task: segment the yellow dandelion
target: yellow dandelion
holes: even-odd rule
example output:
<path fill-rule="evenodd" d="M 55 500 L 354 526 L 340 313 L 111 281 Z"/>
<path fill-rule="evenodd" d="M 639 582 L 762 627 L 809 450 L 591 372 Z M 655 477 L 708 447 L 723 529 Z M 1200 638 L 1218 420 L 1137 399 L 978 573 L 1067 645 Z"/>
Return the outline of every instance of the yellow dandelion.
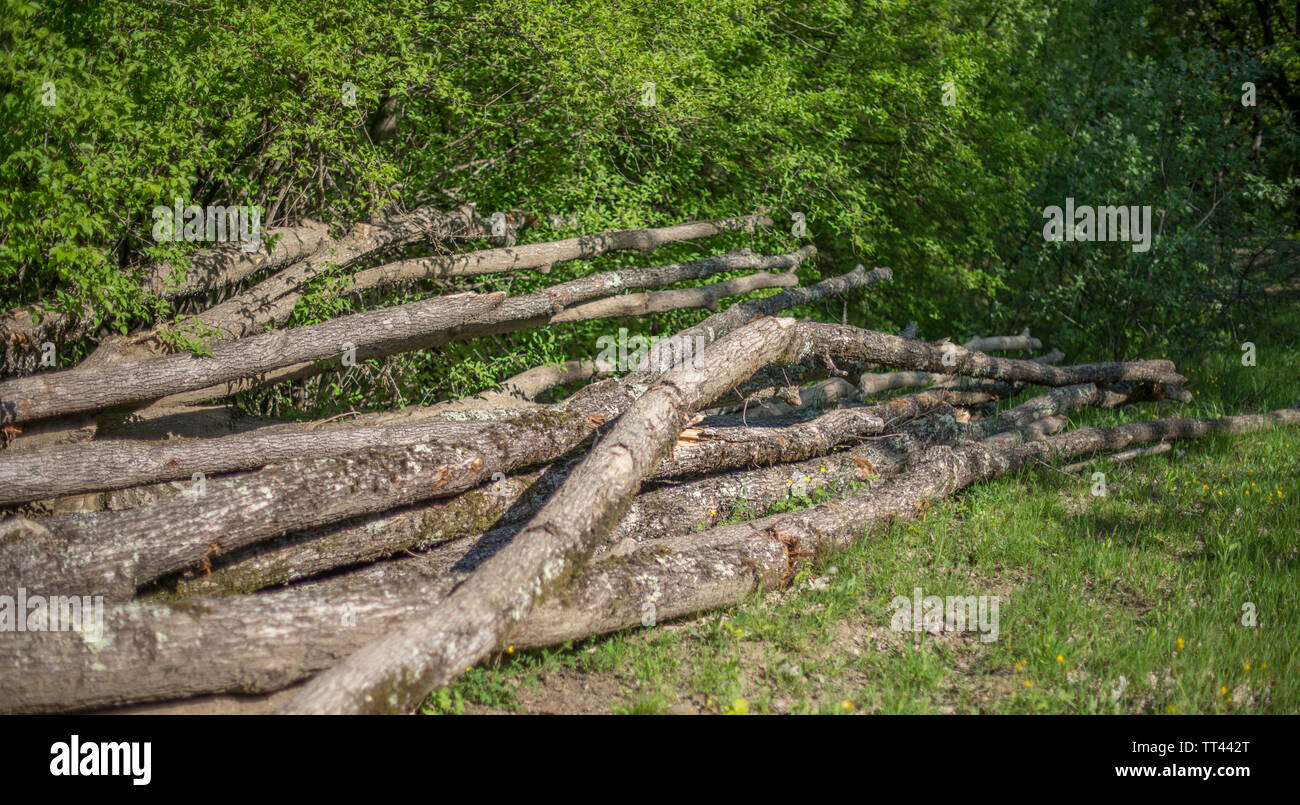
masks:
<path fill-rule="evenodd" d="M 847 699 L 841 702 L 841 709 L 847 712 L 852 711 L 854 707 L 853 703 Z"/>
<path fill-rule="evenodd" d="M 1220 694 L 1223 695 L 1227 693 L 1227 690 L 1226 685 L 1222 685 L 1220 690 Z"/>
<path fill-rule="evenodd" d="M 1249 663 L 1245 663 L 1244 666 L 1244 670 L 1249 673 L 1252 669 L 1251 668 L 1251 664 Z"/>
<path fill-rule="evenodd" d="M 1185 648 L 1185 640 L 1181 637 L 1177 637 L 1177 649 L 1180 651 Z"/>
<path fill-rule="evenodd" d="M 1030 680 L 1024 680 L 1024 684 L 1025 688 L 1031 688 L 1032 686 L 1032 681 Z"/>
<path fill-rule="evenodd" d="M 1166 713 L 1170 714 L 1174 714 L 1176 711 L 1175 705 L 1169 704 L 1166 708 Z"/>
<path fill-rule="evenodd" d="M 1064 662 L 1064 658 L 1062 654 L 1058 654 L 1057 658 L 1056 659 L 1058 663 L 1062 663 Z"/>
<path fill-rule="evenodd" d="M 512 645 L 507 647 L 506 652 L 508 654 L 512 655 L 514 652 L 514 648 Z"/>

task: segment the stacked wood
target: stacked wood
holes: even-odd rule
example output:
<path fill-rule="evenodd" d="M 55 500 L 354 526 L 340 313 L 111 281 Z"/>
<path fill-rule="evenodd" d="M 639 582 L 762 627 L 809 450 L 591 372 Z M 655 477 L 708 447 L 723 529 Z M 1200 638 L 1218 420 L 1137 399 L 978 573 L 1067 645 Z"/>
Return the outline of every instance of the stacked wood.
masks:
<path fill-rule="evenodd" d="M 526 295 L 455 292 L 285 330 L 283 326 L 307 283 L 331 265 L 349 269 L 344 291 L 368 291 L 398 282 L 525 270 L 544 272 L 558 262 L 743 231 L 771 223 L 757 216 L 603 233 L 560 241 L 413 257 L 367 267 L 398 246 L 482 236 L 482 218 L 464 208 L 449 212 L 420 210 L 334 236 L 310 222 L 259 253 L 203 252 L 181 278 L 170 265 L 155 268 L 159 296 L 224 296 L 196 318 L 219 334 L 202 355 L 163 354 L 159 334 L 171 321 L 103 342 L 81 366 L 0 381 L 0 508 L 0 594 L 103 597 L 102 631 L 0 630 L 0 711 L 51 712 L 161 703 L 183 710 L 197 697 L 242 694 L 285 712 L 410 712 L 427 694 L 508 645 L 526 649 L 692 615 L 789 582 L 801 563 L 967 486 L 1035 463 L 1102 456 L 1125 462 L 1166 450 L 1172 440 L 1298 423 L 1300 409 L 1217 419 L 1161 419 L 1103 429 L 1065 428 L 1069 411 L 1186 397 L 1173 363 L 1158 360 L 1062 365 L 1059 351 L 1025 360 L 991 353 L 1042 349 L 1028 332 L 952 343 L 785 317 L 789 310 L 890 280 L 890 269 L 863 267 L 805 286 L 795 274 L 815 257 L 815 248 L 767 256 L 741 250 L 679 263 L 596 272 Z M 319 422 L 242 421 L 236 430 L 152 440 L 164 421 L 204 422 L 214 398 L 348 368 L 357 361 L 570 321 L 623 318 L 702 307 L 714 312 L 698 324 L 647 345 L 630 368 L 588 356 L 529 370 L 474 398 Z M 88 337 L 71 314 L 40 328 L 15 312 L 0 324 L 16 345 L 60 331 Z M 136 429 L 100 432 L 95 418 L 136 410 Z M 571 383 L 581 387 L 556 402 L 537 402 L 543 393 Z M 807 500 L 793 513 L 762 517 L 769 505 Z M 721 300 L 764 289 L 779 292 L 722 306 Z M 30 361 L 9 360 L 11 375 L 31 371 Z"/>

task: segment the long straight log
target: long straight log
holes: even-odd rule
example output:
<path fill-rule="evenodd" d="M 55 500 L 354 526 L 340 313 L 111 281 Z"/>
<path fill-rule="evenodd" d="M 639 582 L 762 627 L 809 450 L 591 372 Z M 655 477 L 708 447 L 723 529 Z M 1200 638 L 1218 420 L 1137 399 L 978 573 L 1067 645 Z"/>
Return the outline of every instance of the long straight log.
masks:
<path fill-rule="evenodd" d="M 665 244 L 715 236 L 729 232 L 752 231 L 758 226 L 771 226 L 771 220 L 761 214 L 674 225 L 657 228 L 608 231 L 550 242 L 523 245 L 459 254 L 407 259 L 358 272 L 345 282 L 342 290 L 351 293 L 402 281 L 495 273 L 533 269 L 547 269 L 560 262 L 598 257 L 613 251 L 634 250 L 646 255 Z"/>
<path fill-rule="evenodd" d="M 259 383 L 276 382 L 325 371 L 313 363 L 355 348 L 350 358 L 359 361 L 414 349 L 440 346 L 455 338 L 473 337 L 548 323 L 567 306 L 630 287 L 654 287 L 742 268 L 792 267 L 811 253 L 811 247 L 798 253 L 767 258 L 745 252 L 660 267 L 627 269 L 580 278 L 525 296 L 484 295 L 481 302 L 477 295 L 441 296 L 399 306 L 354 314 L 315 325 L 212 343 L 209 358 L 180 354 L 100 368 L 80 368 L 0 383 L 0 423 L 79 413 L 155 399 L 248 377 L 260 377 Z"/>
<path fill-rule="evenodd" d="M 936 347 L 914 339 L 843 325 L 800 322 L 799 332 L 804 352 L 839 359 L 855 360 L 935 373 L 1059 387 L 1084 382 L 1107 384 L 1132 381 L 1161 383 L 1172 386 L 1181 386 L 1186 379 L 1175 372 L 1171 361 L 1153 360 L 1119 363 L 1099 363 L 1057 367 L 1031 360 L 1007 359 L 973 351 L 951 344 Z"/>
<path fill-rule="evenodd" d="M 478 485 L 494 474 L 551 461 L 579 446 L 595 429 L 621 414 L 663 374 L 648 367 L 617 380 L 588 385 L 561 405 L 492 417 L 490 412 L 463 412 L 477 415 L 476 421 L 443 421 L 428 443 L 407 447 L 371 449 L 339 458 L 301 460 L 252 472 L 236 479 L 210 482 L 204 496 L 194 500 L 164 500 L 127 511 L 51 517 L 35 530 L 14 521 L 0 522 L 0 533 L 11 537 L 0 541 L 0 579 L 60 582 L 65 588 L 129 597 L 139 585 L 204 561 L 209 555 L 289 533 L 403 506 L 425 498 L 457 494 Z M 806 288 L 793 288 L 768 298 L 735 305 L 683 333 L 701 330 L 699 338 L 711 341 L 737 329 L 755 316 L 889 278 L 888 270 L 868 273 L 860 269 Z"/>
<path fill-rule="evenodd" d="M 105 633 L 96 641 L 76 632 L 0 630 L 0 708 L 9 712 L 44 712 L 104 707 L 225 692 L 251 694 L 277 691 L 332 665 L 378 635 L 424 611 L 464 578 L 418 557 L 376 565 L 344 576 L 275 593 L 164 603 L 109 604 L 104 613 Z M 993 452 L 980 445 L 930 450 L 933 459 L 863 495 L 888 506 L 855 508 L 850 517 L 823 519 L 830 505 L 749 524 L 717 528 L 681 540 L 644 545 L 635 553 L 592 562 L 572 577 L 565 594 L 542 601 L 508 639 L 516 649 L 545 646 L 688 615 L 736 603 L 759 589 L 781 585 L 806 551 L 821 543 L 844 544 L 863 535 L 854 523 L 880 524 L 890 517 L 914 517 L 919 500 L 948 493 L 978 476 L 991 478 L 1037 459 L 1063 458 L 1121 449 L 1137 443 L 1239 433 L 1300 424 L 1298 408 L 1263 414 L 1208 419 L 1173 419 L 1134 423 L 1107 429 L 1081 429 L 1007 451 Z M 796 528 L 810 537 L 793 550 L 765 532 L 797 537 Z M 821 522 L 801 527 L 793 518 L 811 516 Z"/>
<path fill-rule="evenodd" d="M 524 521 L 533 515 L 567 476 L 575 462 L 565 462 L 538 470 L 501 479 L 448 499 L 422 503 L 402 510 L 365 517 L 295 535 L 280 546 L 252 546 L 214 561 L 210 573 L 192 573 L 173 582 L 172 594 L 183 596 L 245 592 L 305 578 L 332 569 L 369 562 L 404 551 L 422 551 L 439 544 Z M 946 407 L 939 396 L 928 394 L 923 399 L 880 412 L 891 417 L 891 428 L 907 415 L 920 417 L 901 423 L 903 430 L 894 436 L 827 457 L 817 459 L 839 471 L 850 458 L 860 460 L 853 468 L 884 472 L 902 467 L 902 454 L 914 450 L 922 435 L 930 442 L 957 437 L 955 426 L 934 415 Z M 767 431 L 786 432 L 785 453 L 768 456 L 774 461 L 789 462 L 813 452 L 804 442 L 824 436 L 823 453 L 852 435 L 848 431 L 834 432 L 824 423 L 804 438 L 790 438 L 787 428 L 714 428 L 718 438 L 704 441 L 686 459 L 694 470 L 751 465 L 750 453 L 730 454 L 728 443 L 755 443 Z M 632 524 L 646 521 L 639 512 L 643 502 L 653 510 L 645 515 L 666 529 L 664 518 L 678 501 L 683 507 L 677 514 L 690 518 L 701 509 L 684 505 L 723 493 L 717 489 L 744 487 L 750 475 L 739 473 L 701 481 L 672 487 L 674 494 L 648 493 L 637 497 L 610 539 L 632 536 Z M 662 479 L 692 474 L 680 466 L 682 446 L 681 436 L 672 456 L 665 459 L 650 477 Z M 801 464 L 783 463 L 774 472 L 806 476 Z M 760 473 L 751 481 L 761 488 L 767 475 Z M 826 473 L 817 471 L 818 481 L 807 488 L 817 488 Z"/>
<path fill-rule="evenodd" d="M 284 708 L 286 712 L 352 713 L 410 711 L 432 687 L 444 685 L 491 652 L 508 631 L 525 617 L 539 597 L 562 585 L 567 575 L 598 547 L 626 510 L 644 478 L 660 463 L 691 414 L 763 366 L 783 356 L 791 346 L 794 320 L 763 318 L 719 339 L 692 362 L 665 373 L 652 388 L 643 393 L 507 548 L 485 563 L 444 601 L 365 647 L 328 672 L 313 680 Z"/>
<path fill-rule="evenodd" d="M 858 384 L 863 393 L 869 395 L 896 389 L 929 385 L 947 376 L 926 372 L 889 372 L 887 373 L 863 373 Z M 1041 348 L 1041 342 L 1029 335 L 1027 327 L 1019 336 L 989 336 L 972 338 L 963 345 L 966 350 L 983 352 L 996 351 L 1029 351 Z"/>
<path fill-rule="evenodd" d="M 581 303 L 622 289 L 656 287 L 733 270 L 752 270 L 785 269 L 783 275 L 763 275 L 740 282 L 733 281 L 699 288 L 685 289 L 645 302 L 661 309 L 715 306 L 718 299 L 762 287 L 788 287 L 798 283 L 790 272 L 815 252 L 815 247 L 808 246 L 792 254 L 764 257 L 743 250 L 727 255 L 650 268 L 636 268 L 598 274 L 560 284 L 532 294 L 506 298 L 501 306 L 476 322 L 434 333 L 413 346 L 424 349 L 437 348 L 453 341 L 484 337 L 563 322 L 622 315 L 617 304 Z M 299 363 L 249 378 L 243 382 L 205 388 L 161 400 L 158 405 L 184 405 L 287 382 L 296 382 L 339 368 L 315 363 Z M 371 350 L 357 355 L 359 360 L 387 356 L 395 351 Z"/>
<path fill-rule="evenodd" d="M 359 313 L 308 326 L 212 343 L 208 357 L 182 353 L 103 368 L 77 368 L 0 382 L 0 423 L 18 422 L 93 411 L 157 399 L 172 394 L 261 373 L 292 364 L 338 357 L 355 344 L 358 353 L 398 351 L 410 348 L 429 336 L 475 320 L 502 304 L 504 294 L 460 294 L 429 299 L 393 308 Z"/>

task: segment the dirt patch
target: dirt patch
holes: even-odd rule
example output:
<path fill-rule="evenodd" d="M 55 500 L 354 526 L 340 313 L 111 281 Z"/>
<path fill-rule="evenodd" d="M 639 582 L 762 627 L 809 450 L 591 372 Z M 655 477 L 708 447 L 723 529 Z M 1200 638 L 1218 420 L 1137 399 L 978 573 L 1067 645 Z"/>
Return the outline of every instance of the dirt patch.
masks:
<path fill-rule="evenodd" d="M 520 712 L 532 714 L 609 714 L 612 706 L 623 698 L 619 683 L 608 676 L 589 674 L 567 668 L 562 668 L 553 673 L 541 676 L 536 687 L 516 679 L 508 680 L 515 689 L 514 696 L 519 709 L 466 704 L 466 714 L 516 714 Z"/>

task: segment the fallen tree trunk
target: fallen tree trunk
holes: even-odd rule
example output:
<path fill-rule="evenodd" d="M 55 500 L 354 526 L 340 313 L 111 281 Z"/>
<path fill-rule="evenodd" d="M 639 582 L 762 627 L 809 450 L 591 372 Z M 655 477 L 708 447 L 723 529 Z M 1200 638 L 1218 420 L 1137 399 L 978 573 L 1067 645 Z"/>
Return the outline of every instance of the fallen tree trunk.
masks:
<path fill-rule="evenodd" d="M 1186 379 L 1176 373 L 1171 362 L 1163 360 L 1085 364 L 1067 367 L 1057 367 L 1031 360 L 1008 359 L 970 351 L 952 344 L 935 347 L 920 341 L 844 325 L 801 322 L 798 329 L 803 343 L 802 352 L 838 359 L 855 360 L 930 372 L 1056 387 L 1087 382 L 1102 384 L 1140 381 L 1180 386 Z"/>
<path fill-rule="evenodd" d="M 754 274 L 700 287 L 635 294 L 624 294 L 567 308 L 553 316 L 549 323 L 586 320 L 598 318 L 632 317 L 673 310 L 705 307 L 716 311 L 718 301 L 728 297 L 746 294 L 759 289 L 798 286 L 798 277 L 792 272 L 779 274 L 765 273 Z"/>
<path fill-rule="evenodd" d="M 211 344 L 208 357 L 183 353 L 122 364 L 103 369 L 80 368 L 0 382 L 0 423 L 17 422 L 88 412 L 153 400 L 164 396 L 261 373 L 291 364 L 341 356 L 353 343 L 358 353 L 400 351 L 420 343 L 432 332 L 440 332 L 480 318 L 504 302 L 501 294 L 461 294 L 434 298 L 393 308 L 354 314 L 313 325 Z"/>
<path fill-rule="evenodd" d="M 625 269 L 577 279 L 525 296 L 462 294 L 436 297 L 395 307 L 359 313 L 308 326 L 212 343 L 209 358 L 180 354 L 95 369 L 80 368 L 0 383 L 0 424 L 8 414 L 19 421 L 91 411 L 160 398 L 244 378 L 261 376 L 253 385 L 303 377 L 324 371 L 313 362 L 352 350 L 356 362 L 414 349 L 440 346 L 455 338 L 468 338 L 547 324 L 568 305 L 631 287 L 654 287 L 742 268 L 797 265 L 813 251 L 810 246 L 799 253 L 768 258 L 743 252 L 663 267 Z M 204 400 L 214 395 L 199 391 Z"/>
<path fill-rule="evenodd" d="M 666 373 L 636 401 L 509 546 L 483 565 L 444 601 L 368 645 L 304 687 L 283 710 L 287 712 L 353 713 L 409 711 L 433 688 L 444 685 L 491 652 L 512 627 L 525 617 L 538 597 L 562 585 L 573 566 L 586 560 L 622 516 L 646 475 L 657 466 L 692 413 L 769 362 L 784 354 L 792 341 L 793 320 L 764 318 L 721 338 L 695 360 L 696 366 L 683 365 Z"/>
<path fill-rule="evenodd" d="M 358 272 L 343 284 L 343 291 L 350 293 L 407 280 L 429 279 L 535 269 L 545 269 L 564 261 L 594 258 L 613 251 L 634 250 L 646 255 L 665 244 L 715 236 L 728 232 L 752 231 L 758 226 L 771 226 L 771 220 L 761 215 L 747 216 L 681 224 L 658 228 L 608 231 L 551 242 L 523 245 L 458 254 L 406 259 Z"/>
<path fill-rule="evenodd" d="M 327 226 L 307 220 L 301 226 L 268 230 L 267 235 L 277 242 L 268 252 L 265 239 L 257 252 L 248 253 L 235 244 L 198 252 L 190 257 L 182 279 L 176 280 L 177 269 L 169 261 L 152 266 L 145 281 L 145 290 L 160 298 L 171 300 L 212 291 L 232 285 L 260 271 L 292 263 L 312 252 L 326 235 Z M 40 346 L 45 341 L 68 344 L 93 335 L 94 312 L 87 306 L 77 315 L 50 309 L 47 305 L 39 304 L 11 310 L 0 318 L 0 376 L 32 372 L 39 366 Z"/>
<path fill-rule="evenodd" d="M 286 583 L 338 568 L 374 561 L 402 551 L 425 551 L 433 546 L 527 520 L 542 506 L 577 462 L 566 462 L 522 475 L 506 477 L 449 499 L 423 503 L 403 510 L 365 517 L 296 535 L 281 545 L 259 545 L 228 554 L 213 562 L 209 573 L 191 573 L 166 585 L 169 594 L 183 596 L 245 592 Z M 788 493 L 784 482 L 772 487 L 767 471 L 718 476 L 637 496 L 610 540 L 631 537 L 639 524 L 654 520 L 658 533 L 697 516 L 703 499 L 715 499 L 727 489 L 770 487 Z M 944 405 L 937 399 L 923 401 L 908 410 L 928 414 L 904 423 L 899 434 L 817 460 L 837 477 L 849 461 L 856 472 L 887 473 L 900 469 L 905 457 L 921 443 L 953 440 L 959 433 L 954 419 L 937 416 Z M 709 451 L 727 443 L 729 433 L 764 429 L 719 429 L 719 440 L 702 442 L 694 460 L 700 464 Z M 651 477 L 665 478 L 689 474 L 678 469 L 679 454 L 663 460 Z M 770 471 L 788 477 L 807 475 L 802 464 L 782 464 Z M 804 485 L 810 490 L 820 487 L 827 477 L 819 469 L 816 482 Z M 792 442 L 791 454 L 805 455 L 798 442 Z M 727 465 L 726 459 L 707 462 L 714 468 Z M 741 455 L 738 464 L 748 464 L 748 456 Z M 893 408 L 895 419 L 901 416 L 899 407 Z"/>
<path fill-rule="evenodd" d="M 479 484 L 492 474 L 551 461 L 580 445 L 596 428 L 620 415 L 662 372 L 645 369 L 619 379 L 587 386 L 561 405 L 493 417 L 491 412 L 475 412 L 478 422 L 439 421 L 427 444 L 410 447 L 373 449 L 338 458 L 303 460 L 266 468 L 229 481 L 215 481 L 206 495 L 192 502 L 165 500 L 127 511 L 51 518 L 40 524 L 12 520 L 0 523 L 0 532 L 12 535 L 0 543 L 0 578 L 62 583 L 62 588 L 128 598 L 140 584 L 200 563 L 210 555 L 297 531 L 410 504 L 421 499 L 459 493 Z M 859 268 L 849 274 L 732 307 L 655 346 L 679 340 L 688 332 L 708 341 L 723 337 L 766 310 L 778 310 L 888 278 L 888 270 L 867 273 Z M 179 531 L 184 539 L 170 538 Z"/>
<path fill-rule="evenodd" d="M 945 375 L 926 372 L 889 372 L 885 373 L 862 373 L 858 386 L 864 394 L 869 395 L 895 389 L 925 386 L 940 380 L 947 379 Z M 972 338 L 963 345 L 966 350 L 982 352 L 995 351 L 1027 351 L 1040 349 L 1042 345 L 1038 339 L 1032 338 L 1027 327 L 1019 336 L 993 336 Z M 915 338 L 905 333 L 899 337 Z"/>
<path fill-rule="evenodd" d="M 541 327 L 558 322 L 583 320 L 610 315 L 620 315 L 617 304 L 609 308 L 600 303 L 624 298 L 616 297 L 587 305 L 577 304 L 625 288 L 656 287 L 733 270 L 783 268 L 787 273 L 780 275 L 760 275 L 743 283 L 733 281 L 697 288 L 649 294 L 660 308 L 713 306 L 717 299 L 732 295 L 733 287 L 740 293 L 759 287 L 789 287 L 798 283 L 790 272 L 816 251 L 810 245 L 797 253 L 768 257 L 754 255 L 746 251 L 684 263 L 651 268 L 636 268 L 598 274 L 557 285 L 532 294 L 506 298 L 500 307 L 475 322 L 431 334 L 411 348 L 433 349 L 451 342 Z M 251 378 L 244 382 L 204 388 L 161 400 L 158 405 L 185 405 L 286 382 L 300 381 L 339 368 L 315 363 L 298 363 Z M 358 359 L 378 358 L 395 352 L 371 350 L 364 353 L 358 352 Z"/>
<path fill-rule="evenodd" d="M 266 693 L 286 687 L 326 667 L 388 629 L 424 611 L 464 577 L 417 557 L 376 565 L 349 575 L 274 593 L 172 603 L 133 603 L 106 606 L 104 638 L 90 641 L 76 632 L 0 631 L 0 706 L 8 712 L 41 712 L 94 708 L 215 693 Z M 572 578 L 565 595 L 549 598 L 536 607 L 509 640 L 516 649 L 545 646 L 683 616 L 736 603 L 762 587 L 778 586 L 791 570 L 791 549 L 763 532 L 795 533 L 794 517 L 824 516 L 828 506 L 748 524 L 716 528 L 684 539 L 643 545 L 636 553 L 592 562 Z M 1077 456 L 1140 442 L 1248 432 L 1270 427 L 1300 424 L 1300 409 L 1286 409 L 1268 414 L 1206 419 L 1176 419 L 1134 423 L 1109 429 L 1082 429 L 1009 451 L 994 453 L 981 445 L 932 449 L 933 460 L 869 492 L 877 501 L 894 492 L 893 517 L 911 517 L 918 511 L 916 493 L 945 494 L 983 472 L 988 478 L 1040 458 Z M 855 520 L 885 521 L 891 512 L 856 510 L 856 514 L 814 527 L 815 540 L 793 548 L 795 565 L 805 552 L 824 540 L 838 545 L 860 537 Z"/>

